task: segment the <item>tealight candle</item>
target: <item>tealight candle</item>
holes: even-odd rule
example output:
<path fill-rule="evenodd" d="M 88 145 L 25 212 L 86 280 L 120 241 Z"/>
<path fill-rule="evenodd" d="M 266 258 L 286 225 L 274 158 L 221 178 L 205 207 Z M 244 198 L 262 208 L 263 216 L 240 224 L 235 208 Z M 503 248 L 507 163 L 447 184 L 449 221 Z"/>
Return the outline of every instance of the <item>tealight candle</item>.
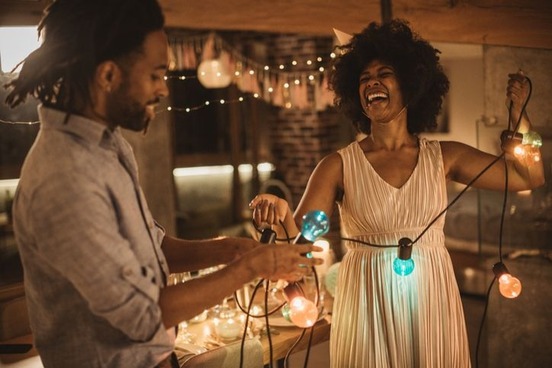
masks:
<path fill-rule="evenodd" d="M 213 319 L 213 321 L 215 332 L 218 337 L 223 340 L 230 340 L 234 339 L 238 337 L 242 334 L 242 324 L 240 321 L 239 316 L 236 315 L 236 311 L 227 307 L 222 309 L 217 317 Z"/>
<path fill-rule="evenodd" d="M 232 318 L 223 319 L 215 318 L 213 321 L 215 329 L 215 332 L 220 339 L 225 340 L 230 340 L 234 339 L 238 337 L 243 333 L 242 328 L 240 323 L 236 319 Z"/>

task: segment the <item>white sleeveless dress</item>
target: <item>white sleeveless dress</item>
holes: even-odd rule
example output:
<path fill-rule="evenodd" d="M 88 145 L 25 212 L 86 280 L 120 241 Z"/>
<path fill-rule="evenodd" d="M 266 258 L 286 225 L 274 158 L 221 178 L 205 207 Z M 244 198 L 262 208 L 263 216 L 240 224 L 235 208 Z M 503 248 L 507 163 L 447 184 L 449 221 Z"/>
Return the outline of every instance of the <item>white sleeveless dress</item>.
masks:
<path fill-rule="evenodd" d="M 331 368 L 410 368 L 461 368 L 470 367 L 469 349 L 461 300 L 450 257 L 444 245 L 444 216 L 441 216 L 413 247 L 412 258 L 415 263 L 415 270 L 409 276 L 399 276 L 393 271 L 392 264 L 397 255 L 397 247 L 379 248 L 364 245 L 351 241 L 346 242 L 348 250 L 341 263 L 333 308 L 330 354 Z M 418 162 L 409 179 L 401 188 L 392 187 L 380 177 L 366 158 L 357 141 L 339 151 L 343 161 L 344 196 L 340 206 L 342 236 L 382 245 L 397 245 L 400 238 L 407 237 L 414 240 L 447 205 L 446 182 L 441 151 L 439 142 L 420 138 Z"/>

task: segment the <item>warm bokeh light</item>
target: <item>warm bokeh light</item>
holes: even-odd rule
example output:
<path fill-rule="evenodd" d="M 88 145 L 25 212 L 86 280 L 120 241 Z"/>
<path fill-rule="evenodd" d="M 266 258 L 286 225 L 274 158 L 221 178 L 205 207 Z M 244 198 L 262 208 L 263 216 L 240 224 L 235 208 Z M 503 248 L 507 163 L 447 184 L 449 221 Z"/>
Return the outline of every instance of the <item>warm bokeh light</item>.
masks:
<path fill-rule="evenodd" d="M 200 63 L 197 70 L 197 76 L 201 84 L 206 88 L 224 88 L 229 86 L 232 80 L 232 76 L 227 67 L 221 60 L 215 59 L 210 60 L 205 60 Z"/>
<path fill-rule="evenodd" d="M 520 158 L 525 156 L 526 152 L 523 146 L 524 145 L 519 145 L 514 148 L 514 155 Z"/>

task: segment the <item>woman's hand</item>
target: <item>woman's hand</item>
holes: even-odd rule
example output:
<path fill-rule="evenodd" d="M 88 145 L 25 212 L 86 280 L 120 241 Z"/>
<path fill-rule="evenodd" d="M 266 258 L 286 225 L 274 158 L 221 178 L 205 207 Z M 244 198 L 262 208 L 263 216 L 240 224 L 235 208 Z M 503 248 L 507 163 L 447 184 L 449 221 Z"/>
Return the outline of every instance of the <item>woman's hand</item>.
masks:
<path fill-rule="evenodd" d="M 518 121 L 521 111 L 529 96 L 530 90 L 530 83 L 528 79 L 525 75 L 523 71 L 520 70 L 516 73 L 512 73 L 508 75 L 509 79 L 506 91 L 506 104 L 509 109 L 512 104 L 512 117 L 514 124 Z"/>
<path fill-rule="evenodd" d="M 291 215 L 291 210 L 286 200 L 271 194 L 259 194 L 250 202 L 249 206 L 253 211 L 253 219 L 257 227 L 261 228 L 264 225 L 278 225 L 283 222 L 287 215 Z"/>

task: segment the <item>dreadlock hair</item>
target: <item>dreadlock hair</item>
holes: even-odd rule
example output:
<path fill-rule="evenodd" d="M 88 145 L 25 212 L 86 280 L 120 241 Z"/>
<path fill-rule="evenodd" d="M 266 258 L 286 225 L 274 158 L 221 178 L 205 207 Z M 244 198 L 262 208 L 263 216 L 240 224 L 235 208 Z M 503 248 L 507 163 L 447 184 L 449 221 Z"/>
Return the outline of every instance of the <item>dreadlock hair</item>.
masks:
<path fill-rule="evenodd" d="M 337 47 L 340 55 L 334 62 L 329 81 L 329 86 L 335 93 L 334 104 L 349 118 L 360 132 L 371 134 L 371 120 L 364 115 L 358 90 L 360 74 L 369 63 L 376 59 L 388 64 L 395 69 L 405 103 L 408 107 L 407 128 L 410 133 L 414 134 L 433 129 L 437 126 L 436 119 L 441 109 L 443 99 L 449 89 L 449 82 L 439 62 L 439 55 L 440 51 L 434 48 L 410 29 L 407 21 L 396 19 L 389 22 L 379 25 L 374 22 L 370 23 L 362 32 L 354 35 L 348 44 Z"/>
<path fill-rule="evenodd" d="M 14 107 L 25 101 L 27 95 L 32 95 L 46 106 L 57 108 L 72 113 L 80 112 L 90 101 L 89 85 L 93 78 L 97 66 L 106 60 L 123 61 L 132 61 L 132 56 L 142 51 L 142 45 L 147 35 L 153 31 L 160 30 L 164 28 L 164 17 L 157 0 L 56 0 L 45 9 L 43 17 L 38 26 L 38 36 L 42 38 L 41 46 L 31 53 L 22 63 L 22 68 L 18 76 L 5 85 L 12 88 L 5 101 L 9 106 Z"/>

